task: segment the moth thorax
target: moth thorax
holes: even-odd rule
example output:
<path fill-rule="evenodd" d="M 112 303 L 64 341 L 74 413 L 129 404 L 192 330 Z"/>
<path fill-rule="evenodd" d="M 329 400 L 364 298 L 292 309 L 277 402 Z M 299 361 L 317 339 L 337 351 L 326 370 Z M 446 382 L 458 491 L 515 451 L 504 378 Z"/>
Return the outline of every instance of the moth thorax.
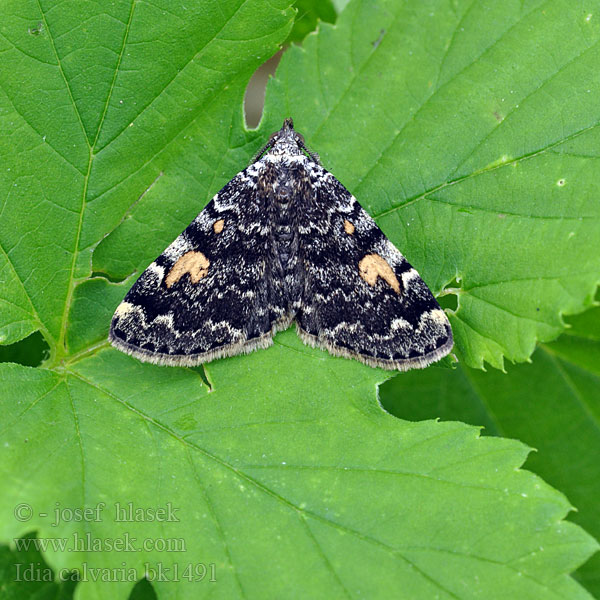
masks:
<path fill-rule="evenodd" d="M 288 155 L 293 156 L 302 154 L 302 150 L 299 147 L 296 134 L 293 132 L 284 133 L 279 136 L 274 143 L 268 154 L 279 156 L 283 156 Z"/>

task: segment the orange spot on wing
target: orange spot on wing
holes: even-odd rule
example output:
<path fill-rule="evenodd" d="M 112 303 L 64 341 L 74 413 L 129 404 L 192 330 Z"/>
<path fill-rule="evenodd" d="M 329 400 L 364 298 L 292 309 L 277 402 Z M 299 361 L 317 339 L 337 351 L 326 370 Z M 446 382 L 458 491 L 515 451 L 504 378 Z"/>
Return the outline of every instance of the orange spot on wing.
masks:
<path fill-rule="evenodd" d="M 181 279 L 186 273 L 189 274 L 191 282 L 195 284 L 208 274 L 208 270 L 210 262 L 202 252 L 190 251 L 180 257 L 170 270 L 165 279 L 165 283 L 168 289 Z"/>
<path fill-rule="evenodd" d="M 395 292 L 399 294 L 401 291 L 401 286 L 392 268 L 386 260 L 377 254 L 373 253 L 364 256 L 360 261 L 358 266 L 360 275 L 370 286 L 375 286 L 379 277 L 380 277 L 390 285 Z"/>

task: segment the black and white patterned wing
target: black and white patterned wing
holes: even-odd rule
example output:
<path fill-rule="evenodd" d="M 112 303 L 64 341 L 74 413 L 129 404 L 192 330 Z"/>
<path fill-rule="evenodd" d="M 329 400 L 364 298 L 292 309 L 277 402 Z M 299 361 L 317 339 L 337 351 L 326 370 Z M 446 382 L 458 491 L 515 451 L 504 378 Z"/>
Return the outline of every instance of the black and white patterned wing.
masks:
<path fill-rule="evenodd" d="M 170 365 L 192 365 L 270 345 L 275 331 L 288 326 L 292 318 L 281 291 L 281 280 L 272 272 L 271 216 L 265 208 L 264 170 L 269 167 L 259 160 L 239 174 L 228 183 L 184 231 L 141 275 L 116 310 L 111 325 L 109 339 L 115 347 L 144 361 Z"/>
<path fill-rule="evenodd" d="M 338 180 L 318 165 L 309 161 L 306 167 L 313 191 L 299 215 L 299 259 L 304 277 L 304 289 L 300 309 L 296 317 L 299 334 L 306 343 L 326 349 L 336 355 L 355 358 L 372 366 L 402 370 L 424 367 L 449 353 L 453 343 L 449 321 L 427 286 L 405 258 L 385 236 L 372 219 Z"/>

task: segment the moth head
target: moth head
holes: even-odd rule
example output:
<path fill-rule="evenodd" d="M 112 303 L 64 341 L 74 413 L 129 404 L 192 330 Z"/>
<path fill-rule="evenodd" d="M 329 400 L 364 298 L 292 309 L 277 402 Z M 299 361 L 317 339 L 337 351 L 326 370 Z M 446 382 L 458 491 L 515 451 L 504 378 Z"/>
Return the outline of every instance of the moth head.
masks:
<path fill-rule="evenodd" d="M 302 135 L 295 131 L 293 127 L 293 122 L 292 118 L 286 118 L 281 129 L 271 134 L 269 141 L 273 149 L 278 145 L 286 144 L 295 145 L 300 148 L 300 145 L 304 143 L 304 139 Z"/>
<path fill-rule="evenodd" d="M 305 144 L 304 137 L 294 129 L 292 118 L 286 118 L 281 129 L 270 136 L 269 141 L 265 148 L 267 154 L 276 155 L 300 155 L 306 153 L 314 160 L 313 156 L 318 158 L 317 154 L 310 153 Z"/>

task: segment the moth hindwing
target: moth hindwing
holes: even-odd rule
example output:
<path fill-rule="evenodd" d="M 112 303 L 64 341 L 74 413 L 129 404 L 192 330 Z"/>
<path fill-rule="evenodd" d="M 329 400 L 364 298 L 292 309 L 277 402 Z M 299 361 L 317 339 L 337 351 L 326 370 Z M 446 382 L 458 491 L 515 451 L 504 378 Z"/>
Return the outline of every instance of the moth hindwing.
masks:
<path fill-rule="evenodd" d="M 225 185 L 175 241 L 145 270 L 117 308 L 111 324 L 109 338 L 113 346 L 144 361 L 168 365 L 192 365 L 269 346 L 275 333 L 295 322 L 299 336 L 307 344 L 328 350 L 333 355 L 355 358 L 371 366 L 402 370 L 426 366 L 449 353 L 453 342 L 449 321 L 425 283 L 343 185 L 320 165 L 318 156 L 307 149 L 301 135 L 294 130 L 292 120 L 287 118 L 281 130 L 273 134 L 254 162 Z"/>

